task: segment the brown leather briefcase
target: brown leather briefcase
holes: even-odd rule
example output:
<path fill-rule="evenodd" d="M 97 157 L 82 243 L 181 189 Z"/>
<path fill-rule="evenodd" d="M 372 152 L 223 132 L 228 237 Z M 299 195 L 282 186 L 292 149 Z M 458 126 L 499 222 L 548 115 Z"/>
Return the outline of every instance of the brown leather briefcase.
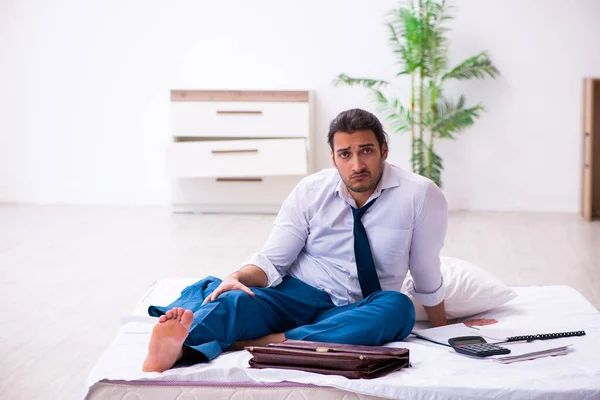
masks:
<path fill-rule="evenodd" d="M 364 346 L 293 340 L 288 339 L 281 343 L 275 343 L 262 347 L 257 346 L 244 348 L 253 355 L 249 362 L 251 368 L 269 368 L 292 369 L 324 374 L 339 375 L 354 379 L 361 378 L 376 378 L 409 366 L 409 350 L 405 348 L 397 348 L 377 346 Z"/>

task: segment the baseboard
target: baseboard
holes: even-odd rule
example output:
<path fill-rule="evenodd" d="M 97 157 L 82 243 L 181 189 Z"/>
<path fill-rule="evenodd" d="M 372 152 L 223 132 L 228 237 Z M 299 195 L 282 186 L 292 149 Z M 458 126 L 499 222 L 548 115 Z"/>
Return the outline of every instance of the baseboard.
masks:
<path fill-rule="evenodd" d="M 278 204 L 202 204 L 172 204 L 172 213 L 191 214 L 199 213 L 197 214 L 268 214 L 272 215 L 277 214 L 282 205 Z"/>

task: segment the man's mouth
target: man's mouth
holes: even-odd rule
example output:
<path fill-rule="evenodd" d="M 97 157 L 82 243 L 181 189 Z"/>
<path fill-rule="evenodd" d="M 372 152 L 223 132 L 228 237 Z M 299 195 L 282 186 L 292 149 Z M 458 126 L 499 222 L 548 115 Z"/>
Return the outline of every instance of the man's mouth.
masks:
<path fill-rule="evenodd" d="M 368 174 L 366 173 L 360 173 L 358 174 L 353 174 L 351 177 L 352 180 L 363 180 L 367 178 L 368 176 Z"/>

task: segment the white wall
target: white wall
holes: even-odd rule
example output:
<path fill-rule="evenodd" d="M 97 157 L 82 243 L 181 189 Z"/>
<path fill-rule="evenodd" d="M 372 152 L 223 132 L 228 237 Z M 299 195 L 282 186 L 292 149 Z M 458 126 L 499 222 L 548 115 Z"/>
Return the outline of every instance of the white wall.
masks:
<path fill-rule="evenodd" d="M 396 1 L 320 0 L 278 1 L 274 0 L 162 1 L 3 0 L 0 4 L 0 202 L 95 204 L 169 204 L 170 186 L 165 173 L 164 148 L 169 141 L 169 89 L 315 89 L 317 97 L 318 166 L 329 166 L 325 137 L 328 123 L 340 110 L 357 107 L 375 110 L 362 88 L 334 88 L 331 83 L 338 73 L 391 79 L 396 71 L 382 23 L 385 13 L 396 5 Z M 451 60 L 455 62 L 487 48 L 503 75 L 502 79 L 452 84 L 448 93 L 465 93 L 471 102 L 482 102 L 489 112 L 456 142 L 444 142 L 439 149 L 445 160 L 444 186 L 452 209 L 577 211 L 579 206 L 580 165 L 581 81 L 584 76 L 600 76 L 600 23 L 600 0 L 532 0 L 458 0 L 452 36 Z M 407 167 L 409 137 L 393 136 L 391 161 Z"/>

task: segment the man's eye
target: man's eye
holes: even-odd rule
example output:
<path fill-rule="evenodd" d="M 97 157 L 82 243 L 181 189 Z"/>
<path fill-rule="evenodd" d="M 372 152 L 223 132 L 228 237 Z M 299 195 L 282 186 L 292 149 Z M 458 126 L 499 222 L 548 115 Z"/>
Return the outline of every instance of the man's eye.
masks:
<path fill-rule="evenodd" d="M 364 149 L 363 152 L 364 154 L 368 154 L 372 153 L 372 149 L 368 148 Z"/>
<path fill-rule="evenodd" d="M 343 153 L 340 153 L 340 157 L 343 158 L 347 158 L 349 154 L 350 153 L 345 152 L 341 152 Z"/>

